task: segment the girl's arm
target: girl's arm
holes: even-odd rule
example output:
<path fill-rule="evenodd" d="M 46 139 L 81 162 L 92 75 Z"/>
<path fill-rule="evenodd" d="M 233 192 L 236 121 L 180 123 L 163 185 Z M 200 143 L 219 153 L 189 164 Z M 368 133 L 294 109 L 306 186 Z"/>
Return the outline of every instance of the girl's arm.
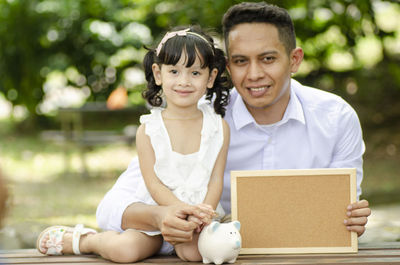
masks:
<path fill-rule="evenodd" d="M 143 124 L 138 127 L 136 138 L 136 146 L 139 160 L 140 168 L 143 178 L 147 188 L 155 202 L 156 202 L 160 205 L 185 204 L 177 198 L 170 190 L 170 189 L 163 184 L 156 175 L 154 171 L 155 158 L 155 154 L 152 146 L 151 141 L 149 136 L 145 134 L 145 125 Z"/>
<path fill-rule="evenodd" d="M 205 198 L 203 202 L 205 204 L 211 205 L 215 210 L 219 202 L 223 188 L 224 173 L 227 156 L 228 149 L 230 141 L 230 130 L 228 125 L 225 120 L 222 120 L 223 126 L 223 130 L 224 140 L 223 145 L 217 158 L 212 172 L 208 186 L 208 190 Z"/>

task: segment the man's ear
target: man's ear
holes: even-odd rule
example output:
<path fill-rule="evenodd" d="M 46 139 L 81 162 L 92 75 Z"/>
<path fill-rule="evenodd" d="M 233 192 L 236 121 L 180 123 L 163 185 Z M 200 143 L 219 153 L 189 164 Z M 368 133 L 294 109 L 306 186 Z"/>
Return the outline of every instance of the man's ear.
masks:
<path fill-rule="evenodd" d="M 217 68 L 214 68 L 210 73 L 209 78 L 207 84 L 207 88 L 212 88 L 214 86 L 214 82 L 217 76 L 218 72 Z"/>
<path fill-rule="evenodd" d="M 161 86 L 162 84 L 161 73 L 161 69 L 159 65 L 155 63 L 152 66 L 152 70 L 156 85 Z"/>
<path fill-rule="evenodd" d="M 291 51 L 290 58 L 290 69 L 291 73 L 296 73 L 298 70 L 300 66 L 304 56 L 304 52 L 303 52 L 302 48 L 298 47 Z"/>

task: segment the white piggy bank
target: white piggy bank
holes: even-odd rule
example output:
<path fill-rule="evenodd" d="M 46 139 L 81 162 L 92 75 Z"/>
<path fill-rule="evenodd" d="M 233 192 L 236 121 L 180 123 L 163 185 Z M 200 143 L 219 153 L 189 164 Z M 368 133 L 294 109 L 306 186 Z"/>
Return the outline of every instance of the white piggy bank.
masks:
<path fill-rule="evenodd" d="M 235 262 L 240 250 L 241 246 L 241 236 L 239 232 L 240 228 L 240 221 L 235 221 L 228 223 L 221 223 L 214 221 L 212 223 L 204 227 L 202 231 L 199 236 L 198 243 L 198 248 L 201 255 L 203 259 L 203 263 L 210 263 L 221 264 L 225 262 L 231 263 Z"/>

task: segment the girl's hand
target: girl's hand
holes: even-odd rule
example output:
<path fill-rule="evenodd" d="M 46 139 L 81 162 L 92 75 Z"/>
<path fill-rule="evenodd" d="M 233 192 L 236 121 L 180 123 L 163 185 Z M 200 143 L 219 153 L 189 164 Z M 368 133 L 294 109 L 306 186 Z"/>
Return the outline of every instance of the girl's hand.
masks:
<path fill-rule="evenodd" d="M 174 245 L 178 243 L 191 242 L 193 237 L 193 233 L 201 223 L 201 221 L 193 222 L 188 220 L 189 216 L 197 217 L 199 221 L 201 212 L 197 206 L 190 205 L 184 204 L 176 204 L 178 205 L 162 206 L 158 207 L 157 216 L 157 220 L 158 226 L 162 234 L 165 241 L 169 242 Z"/>
<path fill-rule="evenodd" d="M 206 225 L 210 224 L 212 222 L 213 218 L 217 216 L 217 214 L 212 206 L 208 204 L 202 203 L 201 203 L 197 205 L 197 206 L 201 212 L 200 215 L 202 215 L 201 222 L 205 224 Z"/>
<path fill-rule="evenodd" d="M 196 229 L 195 230 L 196 233 L 200 233 L 205 224 L 199 219 L 196 217 L 192 215 L 188 216 L 187 220 L 190 222 L 196 223 L 197 225 Z"/>
<path fill-rule="evenodd" d="M 202 203 L 203 204 L 198 204 L 197 206 L 201 211 L 201 213 L 204 217 L 200 220 L 206 225 L 207 225 L 211 223 L 214 217 L 218 216 L 217 215 L 215 211 L 211 205 Z"/>
<path fill-rule="evenodd" d="M 195 231 L 198 233 L 200 233 L 205 225 L 208 225 L 216 215 L 216 214 L 212 206 L 207 204 L 200 204 L 196 205 L 200 211 L 200 216 L 201 214 L 202 218 L 198 218 L 198 217 L 192 215 L 188 216 L 187 220 L 192 222 L 198 224 L 198 226 Z"/>

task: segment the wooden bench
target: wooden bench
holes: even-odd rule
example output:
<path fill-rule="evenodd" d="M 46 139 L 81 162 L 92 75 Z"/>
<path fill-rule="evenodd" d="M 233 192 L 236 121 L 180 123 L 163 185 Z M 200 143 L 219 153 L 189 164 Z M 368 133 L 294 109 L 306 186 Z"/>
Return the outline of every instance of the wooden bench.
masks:
<path fill-rule="evenodd" d="M 240 255 L 235 264 L 298 264 L 306 265 L 311 264 L 361 264 L 366 265 L 377 264 L 400 264 L 400 242 L 389 242 L 391 243 L 360 244 L 358 253 L 354 254 L 307 254 L 273 255 Z M 17 250 L 0 250 L 0 264 L 108 264 L 113 263 L 94 255 L 89 255 L 75 256 L 71 255 L 65 256 L 47 256 L 40 254 L 36 249 L 19 249 Z M 181 264 L 185 263 L 175 256 L 155 256 L 134 264 Z M 191 262 L 190 264 L 203 264 L 200 262 Z"/>

